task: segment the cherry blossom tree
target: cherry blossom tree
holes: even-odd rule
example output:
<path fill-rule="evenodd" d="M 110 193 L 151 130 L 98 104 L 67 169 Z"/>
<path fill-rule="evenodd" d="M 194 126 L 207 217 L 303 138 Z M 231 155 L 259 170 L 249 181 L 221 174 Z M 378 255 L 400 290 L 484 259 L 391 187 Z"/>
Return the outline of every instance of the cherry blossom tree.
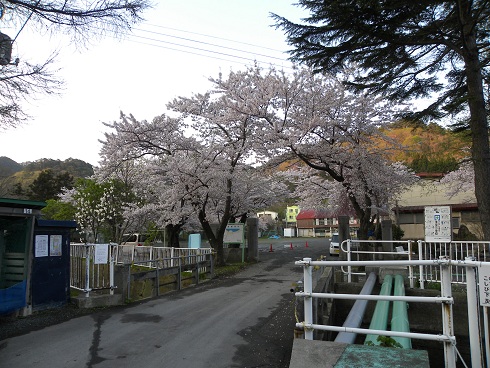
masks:
<path fill-rule="evenodd" d="M 415 181 L 416 177 L 403 165 L 399 163 L 386 163 L 382 166 L 384 172 L 377 172 L 376 182 L 370 185 L 374 188 L 366 193 L 364 180 L 360 174 L 361 185 L 353 183 L 351 192 L 340 182 L 333 179 L 322 171 L 306 166 L 289 170 L 283 173 L 283 177 L 288 181 L 294 184 L 295 188 L 292 196 L 300 199 L 298 204 L 301 208 L 318 209 L 325 209 L 338 216 L 359 213 L 353 205 L 352 198 L 368 198 L 370 205 L 369 211 L 370 217 L 367 221 L 368 228 L 374 229 L 376 225 L 380 225 L 380 215 L 388 214 L 395 205 L 396 198 L 401 194 L 402 190 Z M 352 182 L 358 180 L 357 176 L 348 179 Z"/>
<path fill-rule="evenodd" d="M 439 182 L 446 187 L 446 195 L 451 198 L 463 192 L 469 192 L 474 191 L 474 170 L 472 162 L 468 160 L 461 163 L 458 169 L 447 174 Z"/>
<path fill-rule="evenodd" d="M 235 218 L 254 210 L 270 205 L 276 197 L 282 197 L 284 192 L 277 185 L 273 187 L 270 179 L 258 174 L 256 170 L 247 163 L 250 158 L 253 146 L 250 140 L 251 134 L 247 126 L 248 120 L 240 120 L 241 116 L 231 114 L 224 108 L 221 99 L 212 93 L 184 98 L 179 98 L 169 104 L 170 108 L 181 115 L 177 118 L 170 118 L 164 114 L 150 121 L 137 121 L 133 116 L 121 115 L 121 120 L 109 125 L 115 131 L 106 134 L 101 154 L 103 159 L 100 172 L 108 176 L 113 175 L 124 163 L 139 162 L 142 175 L 138 175 L 138 180 L 132 180 L 134 190 L 144 197 L 145 204 L 138 209 L 153 213 L 157 225 L 181 228 L 198 222 L 205 233 L 210 244 L 217 252 L 217 263 L 224 263 L 223 237 L 227 224 Z M 186 135 L 187 129 L 192 129 L 193 137 Z"/>
<path fill-rule="evenodd" d="M 363 94 L 354 94 L 346 90 L 342 81 L 329 75 L 314 74 L 307 69 L 298 69 L 291 76 L 273 69 L 263 70 L 257 67 L 252 67 L 244 72 L 230 73 L 228 79 L 213 80 L 221 94 L 226 95 L 226 104 L 229 114 L 238 114 L 249 120 L 254 126 L 256 152 L 261 157 L 272 157 L 283 154 L 286 159 L 296 157 L 309 167 L 339 183 L 360 220 L 360 237 L 366 238 L 374 209 L 386 207 L 388 198 L 396 193 L 402 183 L 409 184 L 415 177 L 399 166 L 390 165 L 387 159 L 391 149 L 399 149 L 382 132 L 381 128 L 392 121 L 396 108 L 378 96 Z M 346 71 L 342 78 L 346 79 L 350 78 L 350 71 Z"/>
<path fill-rule="evenodd" d="M 100 236 L 103 235 L 108 238 L 103 240 L 115 241 L 118 234 L 119 225 L 123 222 L 122 218 L 124 209 L 127 204 L 124 200 L 125 196 L 121 195 L 124 190 L 122 183 L 116 180 L 109 180 L 102 183 L 98 182 L 94 179 L 80 179 L 74 188 L 66 191 L 61 197 L 62 202 L 71 203 L 75 208 L 75 219 L 81 231 L 87 235 L 87 240 L 94 242 L 100 241 Z"/>

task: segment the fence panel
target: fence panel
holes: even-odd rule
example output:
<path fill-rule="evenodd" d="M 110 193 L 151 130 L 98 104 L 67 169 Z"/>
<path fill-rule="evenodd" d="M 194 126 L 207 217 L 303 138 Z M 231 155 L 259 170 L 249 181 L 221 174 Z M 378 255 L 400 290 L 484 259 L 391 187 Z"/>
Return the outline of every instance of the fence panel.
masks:
<path fill-rule="evenodd" d="M 468 256 L 476 261 L 483 262 L 487 261 L 488 250 L 490 246 L 490 242 L 480 241 L 470 241 L 434 242 L 429 242 L 419 241 L 419 247 L 422 251 L 418 258 L 422 260 L 436 260 L 442 257 L 457 261 L 464 261 Z M 451 269 L 451 281 L 455 284 L 467 284 L 465 268 L 453 263 Z M 430 282 L 441 282 L 440 269 L 436 266 L 425 266 L 423 273 L 423 280 Z"/>
<path fill-rule="evenodd" d="M 464 261 L 468 256 L 476 261 L 483 262 L 490 261 L 490 242 L 480 241 L 427 242 L 420 240 L 418 242 L 418 247 L 412 246 L 415 242 L 413 241 L 401 241 L 349 240 L 342 243 L 342 251 L 347 252 L 347 260 L 359 260 L 362 254 L 368 254 L 374 260 L 387 255 L 405 256 L 409 259 L 430 260 L 439 260 L 441 257 L 456 261 Z M 427 265 L 419 268 L 415 268 L 409 265 L 410 280 L 418 279 L 423 287 L 423 282 L 441 282 L 440 268 L 435 265 Z M 466 274 L 464 268 L 452 262 L 451 269 L 451 277 L 452 283 L 459 284 L 466 284 Z M 385 252 L 377 250 L 382 248 L 382 243 L 393 243 L 396 252 Z M 360 274 L 359 272 L 354 272 L 351 266 L 347 266 L 347 271 L 343 270 L 347 275 L 349 280 L 351 275 Z M 373 250 L 367 251 L 361 251 L 359 245 L 367 242 Z M 400 244 L 404 246 L 395 246 Z"/>
<path fill-rule="evenodd" d="M 116 264 L 127 264 L 131 263 L 142 266 L 152 268 L 167 268 L 176 266 L 180 264 L 181 266 L 190 265 L 206 259 L 205 256 L 212 253 L 212 248 L 180 248 L 164 247 L 144 246 L 122 245 L 115 245 L 114 250 L 115 260 Z M 180 258 L 180 263 L 175 262 Z"/>
<path fill-rule="evenodd" d="M 94 260 L 95 252 L 95 244 L 72 243 L 70 246 L 70 268 L 71 272 L 70 279 L 70 287 L 87 293 L 92 290 L 112 289 L 110 271 L 110 262 L 115 250 L 115 246 L 111 244 L 108 244 L 108 260 L 106 264 L 95 264 Z"/>

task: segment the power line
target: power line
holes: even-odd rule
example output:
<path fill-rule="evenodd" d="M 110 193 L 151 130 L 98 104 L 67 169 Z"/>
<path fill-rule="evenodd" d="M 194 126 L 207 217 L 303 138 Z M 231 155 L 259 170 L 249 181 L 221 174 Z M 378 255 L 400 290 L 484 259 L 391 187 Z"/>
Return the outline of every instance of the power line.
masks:
<path fill-rule="evenodd" d="M 153 24 L 148 23 L 147 25 L 159 28 L 167 29 L 180 32 L 196 35 L 209 38 L 221 40 L 254 47 L 272 51 L 277 52 L 284 53 L 284 51 L 279 50 L 254 44 L 238 41 L 220 37 L 205 34 L 189 31 L 174 28 Z"/>
<path fill-rule="evenodd" d="M 254 55 L 268 58 L 277 60 L 284 61 L 284 59 L 278 57 L 261 54 L 253 52 L 225 46 L 215 44 L 197 40 L 192 39 L 163 33 L 146 30 L 142 29 L 135 28 L 133 29 L 139 31 L 158 35 L 177 39 L 209 46 L 211 46 L 228 50 L 237 51 L 243 53 L 249 53 Z M 219 39 L 233 42 L 233 41 L 225 39 Z M 203 35 L 203 36 L 210 37 L 210 36 Z M 193 33 L 192 31 L 187 33 Z M 160 40 L 159 40 L 161 42 L 165 42 Z M 250 43 L 246 45 L 251 45 Z"/>
<path fill-rule="evenodd" d="M 200 56 L 207 57 L 232 62 L 244 64 L 243 61 L 252 62 L 266 63 L 274 66 L 283 68 L 292 69 L 292 67 L 281 65 L 276 64 L 271 62 L 267 62 L 247 57 L 225 53 L 213 50 L 195 47 L 153 38 L 147 37 L 131 34 L 127 36 L 147 40 L 170 45 L 184 48 L 192 50 L 192 51 L 185 50 L 159 45 L 131 40 L 132 42 L 168 49 L 180 52 L 184 52 Z M 241 60 L 242 62 L 235 60 L 224 59 L 220 57 L 214 56 L 215 55 L 224 56 L 233 58 Z M 197 51 L 206 52 L 214 55 L 207 55 L 201 53 L 195 52 Z M 240 51 L 244 53 L 247 53 L 247 51 Z M 261 55 L 250 53 L 253 55 Z M 287 60 L 283 60 L 281 61 L 287 62 Z M 282 60 L 278 58 L 274 59 Z"/>

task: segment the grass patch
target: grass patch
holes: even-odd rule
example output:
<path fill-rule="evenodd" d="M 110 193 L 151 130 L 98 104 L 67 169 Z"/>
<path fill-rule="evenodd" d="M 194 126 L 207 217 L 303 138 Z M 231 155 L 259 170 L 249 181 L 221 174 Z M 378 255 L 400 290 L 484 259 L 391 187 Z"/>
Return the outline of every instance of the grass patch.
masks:
<path fill-rule="evenodd" d="M 231 276 L 246 268 L 251 263 L 243 263 L 239 262 L 241 263 L 233 263 L 222 266 L 215 267 L 214 271 L 215 277 Z"/>

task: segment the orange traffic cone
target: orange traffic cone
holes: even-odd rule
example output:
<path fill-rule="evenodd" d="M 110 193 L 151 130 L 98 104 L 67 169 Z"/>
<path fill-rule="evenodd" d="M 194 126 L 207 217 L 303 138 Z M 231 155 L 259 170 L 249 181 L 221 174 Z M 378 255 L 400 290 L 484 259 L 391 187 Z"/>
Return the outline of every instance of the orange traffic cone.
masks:
<path fill-rule="evenodd" d="M 291 242 L 290 247 L 290 249 L 293 249 L 293 246 Z"/>
<path fill-rule="evenodd" d="M 270 247 L 269 252 L 273 252 L 272 244 L 270 244 Z"/>
<path fill-rule="evenodd" d="M 305 247 L 308 248 L 308 242 L 306 241 Z"/>

